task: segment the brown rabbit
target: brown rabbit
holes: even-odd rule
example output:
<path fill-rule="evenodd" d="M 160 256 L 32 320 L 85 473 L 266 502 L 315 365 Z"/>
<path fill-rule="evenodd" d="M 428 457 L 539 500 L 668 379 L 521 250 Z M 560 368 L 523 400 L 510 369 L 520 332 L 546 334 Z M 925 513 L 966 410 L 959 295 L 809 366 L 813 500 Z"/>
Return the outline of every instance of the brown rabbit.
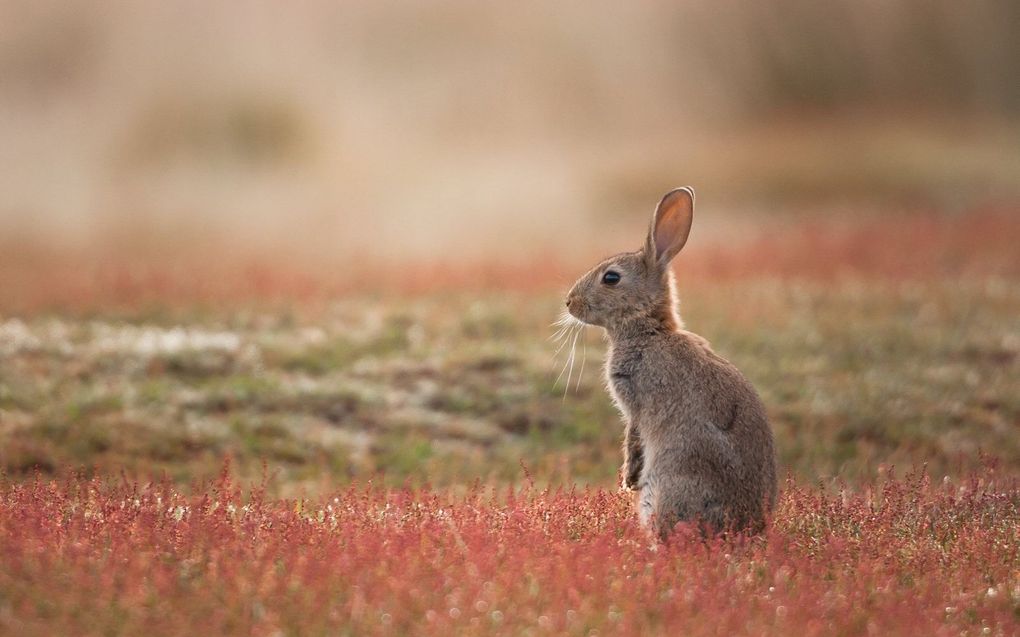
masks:
<path fill-rule="evenodd" d="M 686 186 L 667 193 L 656 209 L 645 246 L 637 251 L 619 254 L 603 261 L 578 280 L 565 300 L 569 313 L 581 322 L 605 328 L 610 344 L 604 371 L 608 388 L 625 422 L 623 480 L 625 488 L 638 490 L 640 520 L 664 540 L 678 522 L 698 523 L 713 533 L 729 530 L 759 532 L 774 504 L 777 490 L 773 438 L 763 405 L 753 386 L 734 366 L 711 350 L 707 340 L 683 329 L 678 314 L 674 280 L 669 263 L 687 241 L 693 219 L 694 191 Z"/>

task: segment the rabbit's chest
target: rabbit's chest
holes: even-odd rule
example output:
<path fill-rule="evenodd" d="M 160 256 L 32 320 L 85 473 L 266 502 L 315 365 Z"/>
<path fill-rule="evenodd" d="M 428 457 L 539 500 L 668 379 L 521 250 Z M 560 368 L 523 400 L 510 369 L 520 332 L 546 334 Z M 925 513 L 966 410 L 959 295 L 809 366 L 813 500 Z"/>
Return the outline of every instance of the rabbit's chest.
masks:
<path fill-rule="evenodd" d="M 607 384 L 612 398 L 625 417 L 632 418 L 640 409 L 640 381 L 642 357 L 641 352 L 617 352 L 613 351 L 607 360 L 605 370 Z"/>

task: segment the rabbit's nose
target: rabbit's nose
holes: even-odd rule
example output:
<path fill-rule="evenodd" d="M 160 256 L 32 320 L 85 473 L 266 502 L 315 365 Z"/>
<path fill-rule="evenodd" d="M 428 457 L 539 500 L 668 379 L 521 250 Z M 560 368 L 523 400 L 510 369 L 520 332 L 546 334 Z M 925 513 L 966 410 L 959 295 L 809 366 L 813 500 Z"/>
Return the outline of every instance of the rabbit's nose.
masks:
<path fill-rule="evenodd" d="M 575 295 L 569 295 L 566 300 L 566 306 L 568 310 L 571 314 L 575 314 L 578 310 L 581 303 L 581 301 L 579 297 Z"/>

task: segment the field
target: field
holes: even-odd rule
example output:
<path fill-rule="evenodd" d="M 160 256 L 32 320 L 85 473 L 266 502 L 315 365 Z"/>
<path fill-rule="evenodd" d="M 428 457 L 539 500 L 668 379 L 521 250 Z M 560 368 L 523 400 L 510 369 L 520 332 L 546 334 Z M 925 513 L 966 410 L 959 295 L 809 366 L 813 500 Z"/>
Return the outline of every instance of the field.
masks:
<path fill-rule="evenodd" d="M 106 483 L 84 480 L 0 484 L 1 628 L 14 635 L 89 634 L 193 635 L 197 625 L 210 634 L 297 635 L 449 634 L 692 635 L 887 634 L 961 635 L 1014 635 L 1020 618 L 1020 529 L 1017 524 L 1020 489 L 988 470 L 968 480 L 931 483 L 922 475 L 886 480 L 858 493 L 842 490 L 829 495 L 788 482 L 767 535 L 742 542 L 705 542 L 679 536 L 668 546 L 654 546 L 635 523 L 627 497 L 608 490 L 473 489 L 460 498 L 433 491 L 352 487 L 318 499 L 274 500 L 258 489 L 244 493 L 225 477 L 187 496 L 168 484 Z"/>
<path fill-rule="evenodd" d="M 1019 4 L 1013 0 L 808 1 L 560 2 L 554 8 L 462 0 L 275 3 L 75 3 L 35 0 L 0 3 L 0 467 L 0 637 L 8 635 L 799 635 L 1020 635 L 1020 82 Z M 602 384 L 605 341 L 593 327 L 564 344 L 552 336 L 570 283 L 604 255 L 638 247 L 657 197 L 682 183 L 699 191 L 691 241 L 674 262 L 685 324 L 743 370 L 761 394 L 775 432 L 781 482 L 778 508 L 761 536 L 702 539 L 679 530 L 668 543 L 655 543 L 637 526 L 631 494 L 619 491 L 622 426 Z"/>
<path fill-rule="evenodd" d="M 85 276 L 36 270 L 19 278 L 31 295 L 8 286 L 7 305 L 29 308 L 0 322 L 1 465 L 8 476 L 23 478 L 75 468 L 98 474 L 166 475 L 179 485 L 212 478 L 229 455 L 237 478 L 259 479 L 264 461 L 271 465 L 270 491 L 284 496 L 317 493 L 350 481 L 451 487 L 479 479 L 490 485 L 518 482 L 523 461 L 540 485 L 613 484 L 622 428 L 602 386 L 603 341 L 595 332 L 579 337 L 570 387 L 564 386 L 567 352 L 549 340 L 564 290 L 588 262 L 485 270 L 424 268 L 413 276 L 358 275 L 361 288 L 337 291 L 328 280 L 279 275 L 274 279 L 210 277 L 220 288 L 154 275 L 115 286 L 99 275 Z M 1020 301 L 1017 217 L 1007 210 L 938 217 L 890 217 L 848 227 L 816 221 L 787 222 L 780 241 L 754 239 L 725 251 L 707 243 L 678 262 L 683 313 L 687 324 L 740 366 L 760 390 L 775 425 L 781 469 L 800 480 L 870 480 L 883 468 L 926 465 L 933 475 L 959 477 L 980 466 L 982 453 L 993 456 L 1011 473 L 1020 473 L 1020 394 Z M 303 289 L 301 301 L 269 301 Z"/>
<path fill-rule="evenodd" d="M 604 344 L 595 333 L 580 339 L 569 388 L 557 378 L 566 357 L 549 339 L 565 287 L 584 262 L 455 269 L 438 263 L 409 275 L 380 269 L 351 288 L 281 268 L 220 273 L 212 286 L 161 271 L 23 269 L 3 300 L 13 313 L 0 321 L 0 539 L 0 629 L 11 634 L 183 634 L 199 622 L 217 634 L 646 634 L 655 632 L 785 634 L 794 626 L 806 634 L 1013 634 L 1020 623 L 1020 400 L 1020 297 L 1017 217 L 1009 210 L 978 210 L 959 215 L 877 217 L 851 226 L 817 219 L 784 220 L 782 240 L 754 234 L 737 247 L 705 245 L 677 263 L 685 321 L 743 369 L 761 391 L 773 421 L 785 483 L 772 526 L 763 538 L 706 542 L 681 536 L 668 546 L 654 546 L 636 525 L 628 496 L 616 490 L 621 428 L 599 377 Z"/>

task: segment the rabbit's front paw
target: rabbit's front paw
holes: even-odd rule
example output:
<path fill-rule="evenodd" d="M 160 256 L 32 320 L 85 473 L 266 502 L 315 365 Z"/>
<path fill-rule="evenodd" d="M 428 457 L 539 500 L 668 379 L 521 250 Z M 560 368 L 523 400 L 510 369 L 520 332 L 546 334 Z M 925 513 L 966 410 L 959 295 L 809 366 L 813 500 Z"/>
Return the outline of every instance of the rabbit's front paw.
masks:
<path fill-rule="evenodd" d="M 640 470 L 635 470 L 624 466 L 623 473 L 623 480 L 622 489 L 630 491 L 636 490 L 638 489 L 640 474 Z"/>

